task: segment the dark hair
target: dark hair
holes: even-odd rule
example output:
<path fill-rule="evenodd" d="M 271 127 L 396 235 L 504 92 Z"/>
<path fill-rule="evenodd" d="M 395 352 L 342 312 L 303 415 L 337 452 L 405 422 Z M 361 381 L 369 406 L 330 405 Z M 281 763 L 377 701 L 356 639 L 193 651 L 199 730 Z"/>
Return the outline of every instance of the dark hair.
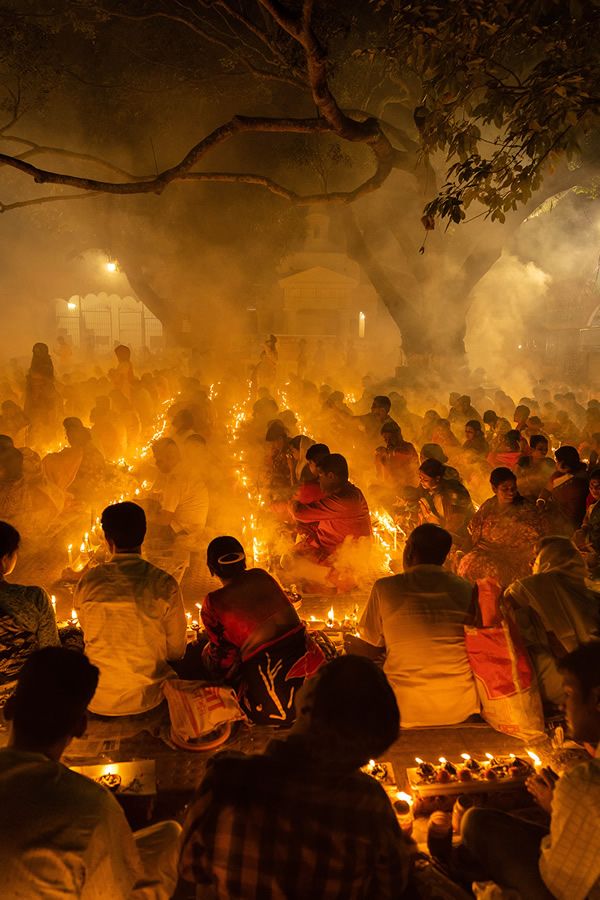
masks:
<path fill-rule="evenodd" d="M 306 452 L 306 460 L 314 463 L 318 465 L 319 461 L 330 455 L 330 450 L 328 446 L 322 443 L 317 443 L 310 446 Z"/>
<path fill-rule="evenodd" d="M 539 434 L 537 435 L 532 435 L 529 442 L 531 449 L 535 449 L 543 444 L 549 445 L 548 439 L 545 435 Z"/>
<path fill-rule="evenodd" d="M 560 672 L 567 672 L 575 676 L 581 687 L 584 699 L 588 697 L 592 690 L 600 686 L 600 641 L 597 640 L 582 644 L 577 648 L 563 657 L 558 662 L 558 667 Z"/>
<path fill-rule="evenodd" d="M 205 438 L 201 435 L 196 433 L 192 433 L 194 434 L 188 435 L 185 439 L 184 444 L 196 444 L 201 446 L 205 446 L 206 442 Z"/>
<path fill-rule="evenodd" d="M 269 423 L 265 437 L 266 442 L 272 442 L 288 436 L 288 432 L 283 422 L 277 419 Z"/>
<path fill-rule="evenodd" d="M 520 449 L 521 433 L 516 429 L 511 429 L 502 436 L 503 442 L 510 447 L 510 449 L 515 451 Z"/>
<path fill-rule="evenodd" d="M 0 522 L 0 559 L 6 556 L 12 555 L 18 548 L 20 544 L 20 534 L 11 524 L 1 521 Z"/>
<path fill-rule="evenodd" d="M 70 736 L 79 719 L 84 715 L 97 687 L 99 675 L 99 669 L 90 663 L 87 657 L 79 652 L 61 647 L 47 647 L 33 653 L 25 662 L 19 674 L 15 692 L 10 701 L 10 708 L 5 711 L 12 722 L 17 736 L 33 747 L 44 747 Z"/>
<path fill-rule="evenodd" d="M 8 435 L 4 434 L 0 434 L 0 452 L 4 452 L 5 450 L 10 448 L 14 448 L 14 441 L 12 437 Z"/>
<path fill-rule="evenodd" d="M 481 433 L 482 429 L 481 422 L 478 420 L 473 419 L 466 422 L 464 429 L 469 428 L 473 430 L 477 433 Z"/>
<path fill-rule="evenodd" d="M 452 538 L 449 532 L 437 525 L 430 523 L 426 523 L 416 527 L 409 536 L 407 542 L 410 546 L 410 550 L 418 559 L 421 564 L 443 565 L 452 545 Z"/>
<path fill-rule="evenodd" d="M 115 543 L 118 550 L 136 549 L 143 543 L 146 532 L 146 516 L 142 507 L 129 501 L 109 505 L 102 511 L 101 523 L 106 537 Z"/>
<path fill-rule="evenodd" d="M 246 569 L 246 556 L 242 544 L 232 536 L 220 536 L 212 540 L 207 547 L 207 565 L 211 572 L 221 578 L 233 578 L 243 573 Z"/>
<path fill-rule="evenodd" d="M 520 404 L 515 408 L 514 415 L 515 422 L 517 418 L 517 414 L 525 415 L 525 418 L 528 418 L 531 412 L 529 407 L 524 404 Z"/>
<path fill-rule="evenodd" d="M 383 671 L 370 660 L 361 656 L 347 655 L 332 660 L 319 670 L 314 690 L 310 720 L 321 747 L 329 759 L 333 756 L 341 761 L 344 768 L 356 769 L 385 752 L 398 737 L 400 728 L 400 714 L 394 693 Z"/>
<path fill-rule="evenodd" d="M 448 461 L 448 457 L 441 446 L 436 443 L 426 443 L 421 447 L 420 455 L 426 459 L 433 459 L 439 461 L 440 463 L 444 463 Z"/>
<path fill-rule="evenodd" d="M 402 432 L 400 427 L 397 423 L 393 421 L 389 421 L 384 423 L 381 428 L 380 434 L 393 433 L 401 436 Z"/>
<path fill-rule="evenodd" d="M 372 402 L 372 406 L 384 408 L 389 413 L 391 406 L 391 401 L 389 397 L 384 395 L 378 395 L 373 398 Z"/>
<path fill-rule="evenodd" d="M 493 489 L 508 481 L 512 481 L 516 482 L 516 477 L 513 471 L 507 467 L 498 467 L 493 469 L 490 475 L 490 483 Z"/>
<path fill-rule="evenodd" d="M 555 458 L 562 463 L 567 466 L 568 469 L 573 472 L 577 471 L 580 467 L 581 463 L 579 453 L 575 447 L 566 445 L 558 448 L 555 452 Z"/>
<path fill-rule="evenodd" d="M 445 465 L 435 458 L 428 458 L 423 461 L 418 470 L 430 478 L 442 478 L 446 469 Z"/>
<path fill-rule="evenodd" d="M 334 474 L 338 479 L 347 481 L 349 476 L 348 464 L 344 456 L 337 453 L 333 453 L 320 459 L 316 463 L 320 471 L 324 474 Z"/>
<path fill-rule="evenodd" d="M 497 422 L 499 418 L 498 414 L 493 410 L 486 410 L 483 415 L 483 422 L 486 424 L 493 424 Z"/>
<path fill-rule="evenodd" d="M 600 480 L 600 467 L 595 467 L 589 474 L 589 481 L 594 480 Z"/>

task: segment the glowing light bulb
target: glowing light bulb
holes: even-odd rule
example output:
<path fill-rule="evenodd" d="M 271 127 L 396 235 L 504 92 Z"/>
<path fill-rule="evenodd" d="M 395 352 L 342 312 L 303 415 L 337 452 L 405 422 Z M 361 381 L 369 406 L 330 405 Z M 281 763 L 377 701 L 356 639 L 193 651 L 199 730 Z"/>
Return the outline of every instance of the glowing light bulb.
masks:
<path fill-rule="evenodd" d="M 68 303 L 67 301 L 67 307 L 69 310 L 73 310 L 77 309 L 77 304 L 73 302 L 69 301 Z"/>

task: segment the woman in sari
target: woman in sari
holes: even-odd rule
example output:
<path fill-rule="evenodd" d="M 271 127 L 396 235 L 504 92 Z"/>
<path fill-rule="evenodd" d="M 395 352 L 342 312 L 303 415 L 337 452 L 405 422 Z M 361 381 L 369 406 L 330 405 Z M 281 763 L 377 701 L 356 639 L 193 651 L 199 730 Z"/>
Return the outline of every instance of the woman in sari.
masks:
<path fill-rule="evenodd" d="M 490 481 L 494 496 L 485 501 L 471 520 L 468 527 L 472 549 L 461 559 L 457 573 L 475 583 L 478 579 L 491 578 L 504 587 L 516 579 L 530 574 L 534 555 L 533 548 L 545 530 L 545 524 L 541 514 L 535 507 L 518 493 L 515 475 L 509 468 L 501 467 L 492 470 Z"/>
<path fill-rule="evenodd" d="M 559 536 L 548 536 L 540 540 L 532 575 L 516 581 L 508 587 L 505 596 L 514 609 L 517 623 L 528 648 L 537 673 L 543 700 L 558 705 L 563 701 L 562 679 L 557 668 L 558 659 L 575 649 L 581 644 L 600 637 L 600 598 L 587 587 L 585 563 L 580 553 L 569 539 Z"/>

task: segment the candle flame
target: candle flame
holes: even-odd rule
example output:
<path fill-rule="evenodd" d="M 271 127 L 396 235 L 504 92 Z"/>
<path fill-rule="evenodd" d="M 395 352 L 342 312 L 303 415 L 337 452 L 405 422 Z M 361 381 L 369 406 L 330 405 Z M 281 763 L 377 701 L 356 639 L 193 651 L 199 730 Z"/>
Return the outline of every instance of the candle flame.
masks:
<path fill-rule="evenodd" d="M 71 619 L 74 625 L 79 623 L 77 612 L 74 608 L 71 611 Z"/>
<path fill-rule="evenodd" d="M 418 765 L 422 765 L 424 762 L 421 758 L 417 757 L 416 756 L 415 761 L 416 761 Z"/>
<path fill-rule="evenodd" d="M 470 761 L 471 757 L 468 753 L 462 753 L 461 756 L 462 759 L 466 761 Z"/>
<path fill-rule="evenodd" d="M 485 755 L 488 760 L 492 761 L 494 758 L 492 754 L 488 752 L 486 752 Z"/>
<path fill-rule="evenodd" d="M 447 759 L 445 757 L 441 756 L 440 758 L 439 756 L 439 762 L 440 764 L 444 765 L 447 763 Z"/>
<path fill-rule="evenodd" d="M 406 802 L 411 808 L 414 803 L 414 799 L 411 795 L 407 793 L 399 790 L 396 794 L 396 798 L 397 800 Z"/>
<path fill-rule="evenodd" d="M 528 755 L 532 761 L 535 768 L 539 768 L 542 766 L 542 762 L 539 756 L 531 750 L 527 750 Z"/>
<path fill-rule="evenodd" d="M 80 553 L 84 554 L 86 550 L 86 546 L 84 542 L 82 542 L 79 549 L 80 549 Z"/>
<path fill-rule="evenodd" d="M 104 767 L 103 775 L 112 775 L 116 774 L 116 766 L 112 765 L 108 765 Z"/>

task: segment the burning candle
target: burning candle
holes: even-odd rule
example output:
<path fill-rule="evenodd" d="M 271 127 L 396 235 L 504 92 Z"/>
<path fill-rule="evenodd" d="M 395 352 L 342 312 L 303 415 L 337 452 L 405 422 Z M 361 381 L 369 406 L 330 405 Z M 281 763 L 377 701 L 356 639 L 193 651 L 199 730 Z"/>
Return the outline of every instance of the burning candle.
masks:
<path fill-rule="evenodd" d="M 399 824 L 403 833 L 407 836 L 412 835 L 414 818 L 412 807 L 414 802 L 412 796 L 404 792 L 397 791 L 393 805 Z"/>
<path fill-rule="evenodd" d="M 527 754 L 532 761 L 535 771 L 538 772 L 542 767 L 542 762 L 539 756 L 531 750 L 527 750 Z"/>
<path fill-rule="evenodd" d="M 71 566 L 73 561 L 72 555 L 73 545 L 68 543 L 67 548 L 68 556 L 68 560 L 69 566 Z"/>
<path fill-rule="evenodd" d="M 52 595 L 51 598 L 51 602 L 54 614 L 55 614 L 56 617 L 56 599 L 55 595 Z"/>
<path fill-rule="evenodd" d="M 333 605 L 329 610 L 327 616 L 327 627 L 332 628 L 334 624 L 335 620 L 334 611 Z"/>
<path fill-rule="evenodd" d="M 77 613 L 77 611 L 73 608 L 71 611 L 71 624 L 76 627 L 80 626 L 79 625 L 79 621 Z"/>

